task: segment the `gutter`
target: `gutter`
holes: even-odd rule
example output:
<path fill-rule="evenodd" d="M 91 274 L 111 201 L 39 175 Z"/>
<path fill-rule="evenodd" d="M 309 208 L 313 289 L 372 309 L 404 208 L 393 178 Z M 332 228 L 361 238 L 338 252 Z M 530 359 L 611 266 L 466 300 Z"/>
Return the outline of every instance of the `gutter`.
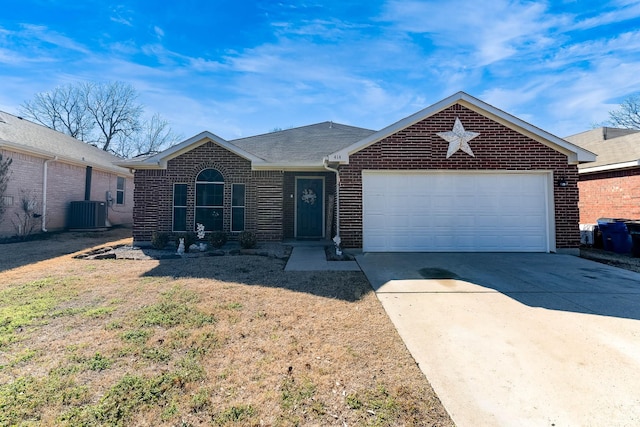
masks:
<path fill-rule="evenodd" d="M 111 173 L 120 173 L 118 174 L 126 173 L 122 170 L 127 168 L 120 166 L 113 162 L 109 162 L 110 165 L 103 164 L 90 160 L 73 158 L 59 155 L 49 151 L 42 150 L 13 143 L 12 142 L 0 139 L 0 147 L 8 149 L 8 150 L 26 154 L 31 156 L 43 158 L 55 158 L 55 160 L 74 165 L 83 167 L 88 164 L 93 166 L 95 169 Z"/>
<path fill-rule="evenodd" d="M 48 175 L 48 162 L 54 162 L 58 160 L 58 156 L 54 156 L 54 157 L 50 159 L 46 159 L 43 164 L 43 183 L 42 206 L 42 221 L 41 228 L 42 232 L 47 232 L 46 224 L 47 200 Z"/>
<path fill-rule="evenodd" d="M 640 160 L 632 160 L 634 161 L 623 162 L 605 165 L 579 168 L 578 170 L 579 174 L 592 173 L 613 170 L 617 169 L 632 168 L 640 166 Z"/>
<path fill-rule="evenodd" d="M 332 239 L 335 245 L 336 255 L 341 256 L 342 252 L 340 248 L 341 241 L 340 234 L 340 197 L 339 193 L 340 183 L 340 177 L 338 169 L 332 168 L 329 165 L 329 160 L 325 157 L 323 160 L 323 165 L 325 169 L 334 172 L 336 175 L 336 236 Z"/>

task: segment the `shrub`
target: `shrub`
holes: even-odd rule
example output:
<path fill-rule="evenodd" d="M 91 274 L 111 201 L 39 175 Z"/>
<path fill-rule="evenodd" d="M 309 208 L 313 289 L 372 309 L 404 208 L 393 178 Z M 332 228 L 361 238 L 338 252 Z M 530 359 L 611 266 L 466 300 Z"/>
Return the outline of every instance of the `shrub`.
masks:
<path fill-rule="evenodd" d="M 151 244 L 153 248 L 158 249 L 164 249 L 168 243 L 169 239 L 169 234 L 164 232 L 153 232 L 152 235 L 151 240 Z"/>
<path fill-rule="evenodd" d="M 213 247 L 217 248 L 221 248 L 227 241 L 227 234 L 221 231 L 213 231 L 209 236 L 209 242 Z"/>
<path fill-rule="evenodd" d="M 254 248 L 257 244 L 257 239 L 256 234 L 250 231 L 244 231 L 240 233 L 239 238 L 239 242 L 240 246 L 244 249 L 250 249 Z"/>

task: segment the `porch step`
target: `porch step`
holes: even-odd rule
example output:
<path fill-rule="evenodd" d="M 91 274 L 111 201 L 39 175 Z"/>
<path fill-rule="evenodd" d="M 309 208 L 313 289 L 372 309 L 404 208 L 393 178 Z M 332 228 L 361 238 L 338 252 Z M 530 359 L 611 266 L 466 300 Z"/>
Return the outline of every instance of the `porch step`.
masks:
<path fill-rule="evenodd" d="M 356 261 L 327 261 L 326 258 L 324 247 L 314 246 L 297 246 L 293 247 L 291 255 L 285 267 L 285 271 L 360 271 L 360 268 Z"/>

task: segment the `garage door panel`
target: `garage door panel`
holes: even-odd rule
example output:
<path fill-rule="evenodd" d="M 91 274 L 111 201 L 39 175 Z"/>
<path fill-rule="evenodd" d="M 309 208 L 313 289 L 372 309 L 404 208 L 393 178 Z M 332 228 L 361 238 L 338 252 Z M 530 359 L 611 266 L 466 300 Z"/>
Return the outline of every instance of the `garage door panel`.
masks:
<path fill-rule="evenodd" d="M 429 226 L 432 222 L 429 216 L 422 213 L 419 214 L 413 215 L 408 218 L 408 226 L 413 230 L 417 232 L 424 231 L 428 230 Z"/>
<path fill-rule="evenodd" d="M 429 208 L 430 209 L 436 212 L 440 211 L 441 212 L 445 212 L 449 213 L 455 206 L 455 201 L 450 195 L 444 194 L 436 194 L 431 197 L 431 204 Z"/>
<path fill-rule="evenodd" d="M 475 208 L 479 214 L 486 212 L 495 212 L 499 210 L 500 206 L 500 200 L 490 197 L 483 197 L 481 198 L 476 198 L 476 203 Z"/>
<path fill-rule="evenodd" d="M 363 176 L 363 250 L 368 251 L 531 251 L 546 252 L 549 245 L 548 216 L 547 174 L 463 173 L 459 174 L 433 173 L 369 174 L 365 172 Z"/>
<path fill-rule="evenodd" d="M 478 228 L 486 228 L 493 229 L 496 225 L 496 219 L 495 215 L 491 215 L 485 214 L 483 215 L 479 215 L 475 217 L 475 223 Z"/>
<path fill-rule="evenodd" d="M 501 215 L 499 219 L 500 225 L 502 228 L 513 228 L 518 229 L 526 226 L 527 221 L 521 217 L 514 215 Z"/>
<path fill-rule="evenodd" d="M 462 211 L 467 210 L 472 211 L 476 209 L 476 202 L 477 196 L 470 194 L 472 195 L 463 195 L 455 197 L 455 205 L 457 210 Z"/>

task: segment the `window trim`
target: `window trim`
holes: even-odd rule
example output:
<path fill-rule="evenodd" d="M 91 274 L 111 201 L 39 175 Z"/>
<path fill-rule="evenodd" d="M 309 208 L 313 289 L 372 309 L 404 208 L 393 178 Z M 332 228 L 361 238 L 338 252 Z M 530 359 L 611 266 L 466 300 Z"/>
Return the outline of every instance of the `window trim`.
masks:
<path fill-rule="evenodd" d="M 126 179 L 125 177 L 117 176 L 116 179 L 116 205 L 125 205 L 126 187 Z M 117 196 L 122 193 L 122 200 L 120 204 L 118 201 L 119 197 Z M 122 189 L 120 189 L 118 183 L 119 185 L 120 180 L 122 180 Z"/>
<path fill-rule="evenodd" d="M 224 218 L 225 208 L 224 204 L 225 192 L 225 186 L 224 177 L 221 172 L 217 169 L 212 167 L 208 167 L 200 171 L 196 177 L 195 185 L 194 202 L 194 230 L 192 231 L 197 231 L 197 219 L 198 209 L 220 209 L 222 212 L 222 223 L 221 230 L 206 230 L 205 233 L 209 233 L 215 231 L 224 231 Z M 198 205 L 198 185 L 222 185 L 222 205 Z M 198 179 L 203 172 L 208 170 L 213 170 L 217 172 L 223 180 L 221 181 L 199 181 Z"/>
<path fill-rule="evenodd" d="M 232 186 L 231 204 L 230 221 L 230 231 L 233 233 L 238 233 L 244 231 L 246 228 L 246 183 L 233 183 Z M 242 229 L 235 230 L 233 222 L 234 214 L 234 209 L 237 209 L 242 207 L 243 211 Z M 233 203 L 234 199 L 234 195 L 236 186 L 243 186 L 243 196 L 242 205 L 234 205 Z"/>
<path fill-rule="evenodd" d="M 188 183 L 173 183 L 172 204 L 172 222 L 171 226 L 172 228 L 172 232 L 187 232 L 187 225 L 188 195 Z M 185 225 L 184 230 L 176 230 L 175 225 L 175 208 L 185 209 Z M 176 187 L 178 185 L 185 185 L 185 190 L 186 196 L 185 205 L 175 205 L 175 201 Z"/>

